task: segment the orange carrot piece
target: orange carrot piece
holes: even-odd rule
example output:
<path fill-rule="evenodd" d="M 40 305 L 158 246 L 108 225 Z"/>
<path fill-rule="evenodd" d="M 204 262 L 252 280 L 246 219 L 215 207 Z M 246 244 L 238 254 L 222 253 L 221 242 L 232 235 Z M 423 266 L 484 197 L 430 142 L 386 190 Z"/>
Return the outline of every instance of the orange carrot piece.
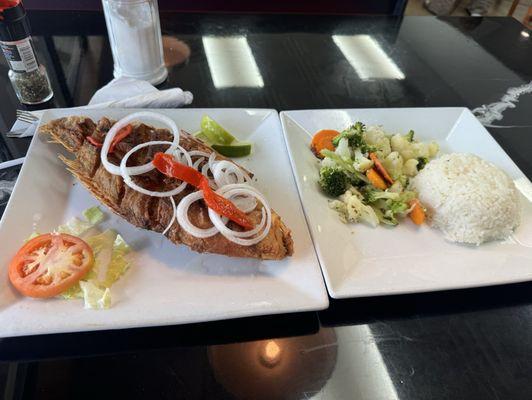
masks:
<path fill-rule="evenodd" d="M 383 190 L 387 189 L 387 184 L 379 174 L 374 168 L 371 168 L 366 171 L 366 175 L 372 185 L 377 188 Z"/>
<path fill-rule="evenodd" d="M 370 160 L 371 159 L 374 163 L 374 167 L 389 184 L 393 184 L 394 182 L 391 176 L 390 176 L 385 168 L 380 161 L 375 153 L 369 153 Z"/>
<path fill-rule="evenodd" d="M 420 225 L 424 223 L 425 219 L 425 212 L 421 204 L 418 199 L 414 199 L 409 202 L 409 204 L 412 208 L 412 209 L 409 215 L 411 219 L 416 225 Z"/>
<path fill-rule="evenodd" d="M 327 149 L 333 151 L 336 149 L 332 142 L 334 138 L 340 134 L 338 131 L 325 129 L 317 132 L 313 137 L 311 143 L 311 149 L 315 156 L 319 158 L 323 158 L 320 152 L 324 149 Z"/>

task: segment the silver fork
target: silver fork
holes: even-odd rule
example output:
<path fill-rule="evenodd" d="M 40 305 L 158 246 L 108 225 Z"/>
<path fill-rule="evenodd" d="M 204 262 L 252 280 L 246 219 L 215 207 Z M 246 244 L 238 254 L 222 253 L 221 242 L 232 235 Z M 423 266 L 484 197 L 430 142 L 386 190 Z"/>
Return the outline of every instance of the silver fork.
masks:
<path fill-rule="evenodd" d="M 31 112 L 23 110 L 16 110 L 17 120 L 19 120 L 27 123 L 32 124 L 38 121 L 40 119 L 31 113 Z M 12 138 L 16 138 L 20 137 L 25 133 L 25 129 L 21 129 L 23 130 L 10 131 L 6 133 L 6 137 Z"/>
<path fill-rule="evenodd" d="M 17 118 L 18 119 L 24 122 L 32 123 L 37 122 L 39 118 L 37 117 L 29 111 L 23 110 L 16 110 L 16 114 Z"/>

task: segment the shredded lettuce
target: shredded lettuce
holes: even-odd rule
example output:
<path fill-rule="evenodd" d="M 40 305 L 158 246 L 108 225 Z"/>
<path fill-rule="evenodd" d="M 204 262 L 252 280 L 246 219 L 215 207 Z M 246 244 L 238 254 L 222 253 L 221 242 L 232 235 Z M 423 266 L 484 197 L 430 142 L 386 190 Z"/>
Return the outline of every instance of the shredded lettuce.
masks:
<path fill-rule="evenodd" d="M 104 220 L 104 215 L 102 211 L 100 210 L 98 206 L 94 206 L 83 211 L 83 215 L 85 218 L 90 224 L 95 225 L 99 223 Z"/>
<path fill-rule="evenodd" d="M 103 289 L 97 286 L 93 283 L 89 281 L 80 281 L 79 285 L 83 293 L 84 303 L 84 308 L 89 309 L 106 309 L 110 308 L 111 304 L 111 300 L 110 289 L 108 288 Z"/>
<path fill-rule="evenodd" d="M 80 236 L 85 234 L 84 241 L 92 248 L 94 255 L 94 265 L 81 281 L 59 295 L 65 299 L 84 299 L 85 308 L 98 309 L 105 309 L 111 307 L 111 296 L 110 287 L 130 268 L 130 261 L 128 255 L 131 249 L 122 237 L 116 231 L 109 229 L 102 232 L 89 235 L 91 229 L 96 227 L 104 218 L 103 212 L 96 206 L 83 211 L 84 221 L 74 217 L 65 224 L 58 227 L 57 232 Z"/>
<path fill-rule="evenodd" d="M 66 224 L 61 225 L 57 228 L 57 232 L 62 233 L 68 234 L 79 237 L 101 222 L 104 218 L 104 213 L 99 209 L 98 205 L 90 208 L 83 211 L 84 221 L 76 217 L 71 218 Z"/>
<path fill-rule="evenodd" d="M 95 226 L 87 221 L 83 221 L 77 218 L 78 217 L 74 217 L 65 223 L 66 224 L 61 225 L 57 228 L 57 232 L 62 233 L 69 234 L 75 236 L 80 236 L 87 231 Z"/>
<path fill-rule="evenodd" d="M 86 309 L 88 304 L 93 304 L 87 296 L 94 296 L 94 290 L 87 290 L 83 289 L 83 284 L 89 284 L 102 291 L 107 290 L 108 304 L 110 304 L 110 287 L 130 268 L 130 261 L 128 258 L 130 248 L 121 236 L 117 234 L 115 230 L 107 230 L 99 234 L 85 238 L 85 241 L 92 247 L 95 257 L 94 266 L 80 282 L 59 296 L 68 299 L 84 297 Z"/>

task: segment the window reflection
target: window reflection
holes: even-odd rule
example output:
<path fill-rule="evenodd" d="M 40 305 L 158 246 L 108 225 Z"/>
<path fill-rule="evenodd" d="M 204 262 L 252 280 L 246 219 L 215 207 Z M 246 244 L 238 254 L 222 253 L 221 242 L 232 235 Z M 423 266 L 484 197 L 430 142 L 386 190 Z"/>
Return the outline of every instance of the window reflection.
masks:
<path fill-rule="evenodd" d="M 249 45 L 247 38 L 243 36 L 221 37 L 216 37 L 204 36 L 202 39 L 204 48 L 213 82 L 216 88 L 243 87 L 260 88 L 264 87 L 263 79 Z"/>
<path fill-rule="evenodd" d="M 384 51 L 377 41 L 370 36 L 363 34 L 357 35 L 333 35 L 332 38 L 344 56 L 354 69 L 361 80 L 384 79 L 394 79 L 401 80 L 405 78 L 404 74 L 395 63 Z"/>

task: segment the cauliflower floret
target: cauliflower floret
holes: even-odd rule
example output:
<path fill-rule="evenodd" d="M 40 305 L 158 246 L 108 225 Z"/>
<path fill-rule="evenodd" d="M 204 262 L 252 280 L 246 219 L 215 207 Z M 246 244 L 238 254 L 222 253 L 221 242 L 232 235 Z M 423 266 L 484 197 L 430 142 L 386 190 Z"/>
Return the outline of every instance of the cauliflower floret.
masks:
<path fill-rule="evenodd" d="M 390 141 L 392 150 L 398 152 L 403 158 L 403 160 L 407 160 L 415 157 L 415 153 L 411 142 L 406 139 L 403 135 L 397 134 L 393 136 Z"/>
<path fill-rule="evenodd" d="M 379 158 L 384 159 L 391 151 L 390 139 L 386 136 L 384 131 L 379 127 L 369 127 L 364 133 L 363 138 L 365 142 L 369 145 L 376 147 L 377 151 L 376 152 Z"/>
<path fill-rule="evenodd" d="M 439 147 L 438 143 L 434 142 L 430 142 L 428 145 L 429 158 L 432 158 L 436 156 L 439 151 Z"/>
<path fill-rule="evenodd" d="M 412 149 L 413 149 L 415 159 L 416 158 L 428 158 L 429 156 L 429 148 L 428 144 L 421 142 L 415 142 L 411 144 Z"/>
<path fill-rule="evenodd" d="M 418 163 L 418 159 L 408 159 L 404 164 L 403 171 L 407 176 L 412 177 L 416 175 L 417 175 L 418 171 L 417 167 Z"/>
<path fill-rule="evenodd" d="M 363 221 L 374 227 L 379 224 L 379 220 L 375 212 L 371 206 L 362 203 L 363 196 L 355 189 L 353 188 L 346 191 L 340 198 L 340 200 L 334 200 L 329 203 L 329 207 L 337 211 L 342 222 L 354 222 Z"/>
<path fill-rule="evenodd" d="M 392 177 L 393 179 L 397 179 L 402 173 L 403 167 L 403 159 L 401 155 L 397 151 L 393 151 L 383 160 L 383 164 L 385 168 Z"/>
<path fill-rule="evenodd" d="M 364 156 L 361 151 L 357 148 L 354 153 L 354 156 L 355 160 L 353 165 L 356 170 L 360 172 L 364 172 L 373 166 L 373 161 L 365 157 Z"/>
<path fill-rule="evenodd" d="M 340 219 L 343 223 L 347 223 L 348 221 L 348 215 L 346 203 L 340 200 L 334 200 L 329 202 L 329 208 L 333 209 L 334 210 L 338 213 Z"/>

